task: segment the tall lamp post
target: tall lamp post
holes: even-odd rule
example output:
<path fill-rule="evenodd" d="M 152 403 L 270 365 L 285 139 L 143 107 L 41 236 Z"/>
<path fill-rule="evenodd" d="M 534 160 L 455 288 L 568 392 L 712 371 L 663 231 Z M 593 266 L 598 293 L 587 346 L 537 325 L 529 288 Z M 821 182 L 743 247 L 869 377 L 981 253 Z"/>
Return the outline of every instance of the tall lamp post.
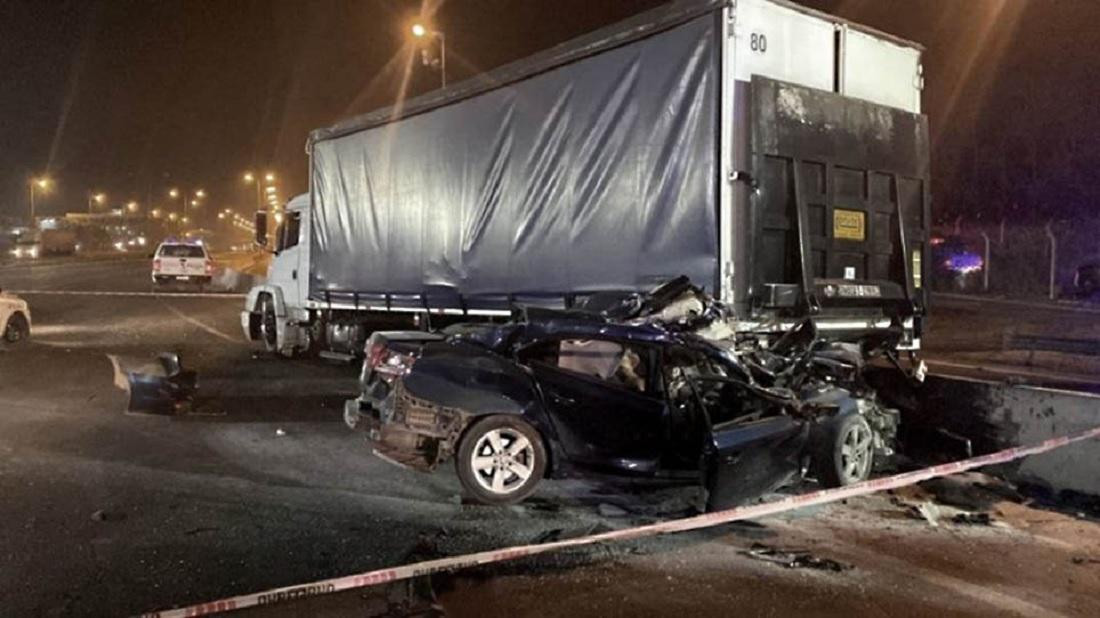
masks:
<path fill-rule="evenodd" d="M 90 216 L 93 212 L 93 204 L 100 205 L 104 203 L 106 199 L 106 195 L 101 192 L 93 192 L 95 191 L 89 193 L 88 198 L 88 213 Z"/>
<path fill-rule="evenodd" d="M 48 191 L 50 187 L 51 182 L 48 177 L 42 177 L 40 178 L 32 179 L 30 183 L 30 225 L 33 229 L 35 225 L 36 207 L 35 201 L 36 195 L 36 189 L 40 191 Z"/>
<path fill-rule="evenodd" d="M 443 88 L 446 88 L 446 50 L 444 33 L 440 31 L 427 28 L 422 23 L 414 23 L 411 28 L 412 33 L 415 37 L 420 38 L 431 37 L 439 40 L 440 48 L 440 54 L 439 65 L 441 76 L 441 83 Z M 425 66 L 430 66 L 433 64 L 426 55 L 422 57 L 422 61 Z"/>
<path fill-rule="evenodd" d="M 256 175 L 249 171 L 244 174 L 243 179 L 246 184 L 251 184 L 255 185 L 256 193 L 256 210 L 263 210 L 263 189 L 261 181 Z M 267 172 L 264 176 L 264 180 L 269 183 L 273 183 L 275 180 L 275 174 L 271 172 Z"/>

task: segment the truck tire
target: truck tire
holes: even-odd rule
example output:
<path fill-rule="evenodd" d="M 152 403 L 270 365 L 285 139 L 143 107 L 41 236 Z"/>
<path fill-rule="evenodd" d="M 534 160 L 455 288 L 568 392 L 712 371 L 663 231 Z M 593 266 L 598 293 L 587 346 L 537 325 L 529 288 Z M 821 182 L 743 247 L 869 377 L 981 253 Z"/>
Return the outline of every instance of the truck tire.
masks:
<path fill-rule="evenodd" d="M 822 428 L 822 433 L 815 442 L 811 456 L 816 479 L 823 485 L 830 488 L 845 486 L 864 481 L 869 477 L 873 468 L 875 452 L 872 429 L 862 414 L 846 414 L 829 420 Z"/>
<path fill-rule="evenodd" d="M 540 434 L 529 424 L 517 416 L 496 415 L 479 419 L 466 430 L 460 442 L 455 461 L 458 477 L 467 494 L 479 503 L 489 505 L 505 505 L 518 503 L 533 493 L 545 473 L 547 462 L 547 454 Z"/>
<path fill-rule="evenodd" d="M 3 331 L 2 335 L 3 343 L 8 346 L 14 346 L 24 342 L 29 338 L 29 325 L 25 317 L 22 313 L 15 313 L 9 319 Z"/>
<path fill-rule="evenodd" d="M 260 296 L 259 308 L 260 318 L 260 338 L 264 344 L 266 350 L 270 352 L 278 352 L 277 317 L 275 311 L 275 305 L 270 294 L 264 294 Z"/>

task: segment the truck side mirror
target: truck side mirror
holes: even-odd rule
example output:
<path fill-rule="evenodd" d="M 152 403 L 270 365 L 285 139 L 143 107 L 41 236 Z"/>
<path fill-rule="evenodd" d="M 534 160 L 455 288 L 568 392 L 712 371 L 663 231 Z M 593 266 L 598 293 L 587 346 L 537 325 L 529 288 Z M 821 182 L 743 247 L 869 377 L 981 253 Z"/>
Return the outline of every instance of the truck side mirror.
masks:
<path fill-rule="evenodd" d="M 267 211 L 256 211 L 254 217 L 254 243 L 260 247 L 266 248 L 268 243 L 267 234 Z"/>

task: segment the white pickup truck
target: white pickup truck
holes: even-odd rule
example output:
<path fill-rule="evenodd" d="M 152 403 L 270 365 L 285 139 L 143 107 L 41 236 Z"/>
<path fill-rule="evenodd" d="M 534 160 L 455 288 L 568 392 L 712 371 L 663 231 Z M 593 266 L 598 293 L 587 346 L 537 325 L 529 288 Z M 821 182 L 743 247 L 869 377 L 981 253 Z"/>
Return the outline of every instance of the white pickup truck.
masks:
<path fill-rule="evenodd" d="M 209 284 L 215 270 L 215 265 L 205 246 L 201 242 L 167 241 L 160 244 L 154 254 L 151 277 L 155 288 L 174 283 L 195 284 L 201 289 Z"/>

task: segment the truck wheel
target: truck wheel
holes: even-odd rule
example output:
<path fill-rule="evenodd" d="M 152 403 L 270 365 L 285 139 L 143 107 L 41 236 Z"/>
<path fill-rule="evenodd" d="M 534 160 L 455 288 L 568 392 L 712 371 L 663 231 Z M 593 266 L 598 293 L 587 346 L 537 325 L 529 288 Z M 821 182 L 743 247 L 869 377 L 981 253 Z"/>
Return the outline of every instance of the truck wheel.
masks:
<path fill-rule="evenodd" d="M 21 313 L 17 313 L 10 317 L 3 332 L 3 342 L 9 346 L 13 346 L 23 342 L 29 337 L 29 326 L 25 317 Z"/>
<path fill-rule="evenodd" d="M 874 460 L 874 447 L 872 429 L 863 416 L 859 414 L 846 414 L 829 421 L 824 428 L 824 433 L 816 442 L 812 459 L 818 481 L 826 487 L 841 487 L 866 480 L 872 471 Z"/>
<path fill-rule="evenodd" d="M 489 505 L 504 505 L 516 503 L 531 495 L 544 475 L 547 463 L 547 455 L 539 433 L 519 417 L 498 415 L 480 419 L 467 429 L 460 442 L 455 462 L 457 474 L 464 489 L 477 502 Z"/>
<path fill-rule="evenodd" d="M 277 333 L 277 321 L 274 303 L 270 295 L 266 294 L 261 297 L 260 304 L 260 335 L 266 349 L 270 352 L 277 352 L 278 348 Z"/>

